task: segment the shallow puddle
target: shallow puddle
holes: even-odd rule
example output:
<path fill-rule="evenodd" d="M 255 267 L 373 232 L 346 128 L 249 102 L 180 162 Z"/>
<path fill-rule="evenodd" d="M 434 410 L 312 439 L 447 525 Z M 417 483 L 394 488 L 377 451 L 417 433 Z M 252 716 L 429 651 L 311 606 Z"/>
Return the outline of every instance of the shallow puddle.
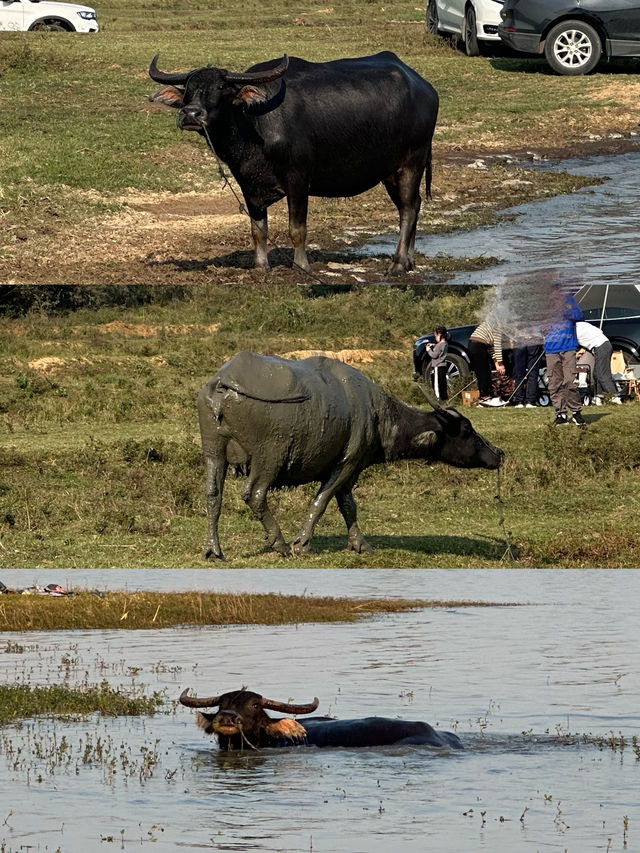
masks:
<path fill-rule="evenodd" d="M 585 187 L 573 193 L 508 208 L 495 225 L 445 234 L 417 235 L 416 250 L 430 257 L 440 253 L 457 257 L 491 256 L 501 259 L 501 266 L 455 274 L 447 284 L 496 284 L 515 276 L 553 268 L 564 279 L 580 284 L 638 284 L 640 269 L 637 247 L 637 236 L 640 229 L 640 151 L 623 155 L 569 160 L 541 167 L 561 169 L 575 174 L 606 178 L 604 184 Z M 364 251 L 393 253 L 395 240 L 389 237 L 370 242 Z"/>
<path fill-rule="evenodd" d="M 633 571 L 393 571 L 192 570 L 179 571 L 82 571 L 38 577 L 29 570 L 3 572 L 2 580 L 9 586 L 52 582 L 102 588 L 197 589 L 280 592 L 364 596 L 370 595 L 522 602 L 518 607 L 437 608 L 343 624 L 124 631 L 0 634 L 0 676 L 4 681 L 98 683 L 167 691 L 166 712 L 151 718 L 60 722 L 38 721 L 0 729 L 0 838 L 8 852 L 27 848 L 71 853 L 154 844 L 154 849 L 313 851 L 438 851 L 442 853 L 477 850 L 505 853 L 520 849 L 570 851 L 637 849 L 640 764 L 631 740 L 640 735 L 640 648 L 636 640 L 640 574 Z M 243 686 L 278 700 L 320 698 L 319 712 L 347 718 L 372 714 L 427 720 L 438 727 L 457 730 L 466 748 L 460 753 L 416 747 L 355 750 L 298 748 L 231 755 L 218 753 L 214 743 L 195 726 L 192 712 L 173 703 L 185 686 L 209 695 Z M 623 735 L 627 745 L 623 750 L 557 738 L 563 734 Z"/>

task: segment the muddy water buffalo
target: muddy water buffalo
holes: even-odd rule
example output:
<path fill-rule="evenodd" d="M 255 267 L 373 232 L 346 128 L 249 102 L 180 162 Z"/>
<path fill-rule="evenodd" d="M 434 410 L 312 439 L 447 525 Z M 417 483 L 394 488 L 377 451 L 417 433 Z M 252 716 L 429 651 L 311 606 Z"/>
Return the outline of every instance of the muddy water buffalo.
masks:
<path fill-rule="evenodd" d="M 267 268 L 267 207 L 286 196 L 288 202 L 290 235 L 294 248 L 294 264 L 308 271 L 309 266 L 305 248 L 308 196 L 339 197 L 355 196 L 382 182 L 399 212 L 400 235 L 390 272 L 399 273 L 412 269 L 417 218 L 421 204 L 419 186 L 424 173 L 426 194 L 430 195 L 432 139 L 438 113 L 438 97 L 433 87 L 390 51 L 371 56 L 316 63 L 293 57 L 265 61 L 240 74 L 209 66 L 184 73 L 166 73 L 158 69 L 155 55 L 148 72 L 154 81 L 164 84 L 149 99 L 178 109 L 178 127 L 205 135 L 219 158 L 226 162 L 241 188 L 251 220 L 256 267 Z"/>
<path fill-rule="evenodd" d="M 362 470 L 372 465 L 401 459 L 416 458 L 443 462 L 460 467 L 498 468 L 504 454 L 475 432 L 469 420 L 452 408 L 428 412 L 409 406 L 381 388 L 356 369 L 337 360 L 321 356 L 295 361 L 243 351 L 232 357 L 202 388 L 197 401 L 206 472 L 206 502 L 209 529 L 203 557 L 223 559 L 218 533 L 224 483 L 229 464 L 249 477 L 242 496 L 256 519 L 262 521 L 270 547 L 283 555 L 308 552 L 316 524 L 334 496 L 348 530 L 348 547 L 358 552 L 372 551 L 358 527 L 352 490 Z M 287 544 L 266 500 L 269 489 L 311 482 L 320 482 L 305 521 L 291 546 Z"/>
<path fill-rule="evenodd" d="M 306 745 L 322 747 L 366 747 L 408 744 L 463 749 L 460 739 L 452 732 L 435 730 L 430 724 L 420 721 L 406 721 L 395 718 L 371 717 L 359 719 L 337 720 L 327 717 L 308 718 L 301 722 L 290 718 L 274 719 L 267 715 L 266 709 L 290 714 L 305 715 L 313 712 L 319 706 L 317 697 L 311 703 L 300 705 L 274 701 L 244 689 L 212 697 L 202 698 L 189 696 L 189 689 L 184 690 L 179 699 L 181 704 L 194 708 L 218 708 L 216 713 L 197 713 L 197 724 L 208 734 L 216 734 L 220 748 L 225 750 Z"/>

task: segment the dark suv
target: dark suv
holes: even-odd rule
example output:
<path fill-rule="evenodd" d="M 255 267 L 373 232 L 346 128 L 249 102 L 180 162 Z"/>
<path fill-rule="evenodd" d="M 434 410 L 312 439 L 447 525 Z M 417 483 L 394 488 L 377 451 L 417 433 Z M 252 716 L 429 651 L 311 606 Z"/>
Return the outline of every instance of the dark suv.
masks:
<path fill-rule="evenodd" d="M 513 49 L 531 54 L 543 54 L 554 72 L 564 75 L 581 75 L 592 71 L 603 56 L 607 59 L 615 57 L 640 57 L 640 0 L 554 0 L 506 0 L 500 12 L 502 21 L 498 29 L 501 39 Z"/>
<path fill-rule="evenodd" d="M 602 330 L 612 343 L 614 350 L 622 351 L 626 365 L 640 365 L 640 314 L 628 309 L 616 308 L 607 308 L 607 317 L 602 324 Z M 451 399 L 471 384 L 473 378 L 468 350 L 469 337 L 477 326 L 470 325 L 449 329 L 448 353 L 446 357 L 448 393 Z M 433 371 L 430 359 L 426 352 L 426 345 L 435 341 L 434 335 L 426 334 L 414 340 L 413 352 L 414 378 L 423 380 L 429 388 L 433 388 Z M 549 399 L 546 387 L 545 372 L 546 374 L 544 356 L 540 362 L 539 405 L 549 405 Z M 584 320 L 599 326 L 600 309 L 588 309 L 583 312 Z M 504 355 L 507 372 L 510 372 L 510 350 L 505 350 Z"/>

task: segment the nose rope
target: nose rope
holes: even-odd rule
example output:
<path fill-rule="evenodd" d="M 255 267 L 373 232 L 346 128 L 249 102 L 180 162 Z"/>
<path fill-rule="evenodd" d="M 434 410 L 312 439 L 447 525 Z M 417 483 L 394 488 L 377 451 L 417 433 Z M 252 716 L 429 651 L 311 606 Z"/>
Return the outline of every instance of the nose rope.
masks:
<path fill-rule="evenodd" d="M 239 731 L 243 741 L 245 743 L 252 749 L 255 751 L 259 751 L 258 747 L 257 747 L 249 741 L 244 732 L 242 728 L 242 726 L 238 726 Z"/>
<path fill-rule="evenodd" d="M 499 466 L 496 470 L 496 493 L 494 497 L 498 504 L 499 508 L 499 518 L 498 525 L 502 532 L 504 543 L 506 547 L 504 552 L 500 560 L 501 563 L 507 561 L 514 561 L 517 559 L 513 543 L 511 537 L 511 532 L 506 529 L 504 509 L 505 505 L 501 495 L 501 470 Z"/>

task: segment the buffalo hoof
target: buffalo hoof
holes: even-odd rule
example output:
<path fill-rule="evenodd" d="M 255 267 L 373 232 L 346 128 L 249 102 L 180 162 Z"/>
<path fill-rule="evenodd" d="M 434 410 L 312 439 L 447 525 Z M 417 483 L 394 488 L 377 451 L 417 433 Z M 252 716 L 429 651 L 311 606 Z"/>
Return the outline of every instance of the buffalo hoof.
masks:
<path fill-rule="evenodd" d="M 202 553 L 202 560 L 214 560 L 225 561 L 226 559 L 223 553 L 220 548 L 206 543 Z"/>
<path fill-rule="evenodd" d="M 275 543 L 271 545 L 272 549 L 283 557 L 287 557 L 291 556 L 293 552 L 291 546 L 287 543 L 283 541 Z"/>
<path fill-rule="evenodd" d="M 387 275 L 403 275 L 413 270 L 414 266 L 412 262 L 408 261 L 404 263 L 398 261 L 394 259 L 391 264 L 387 271 Z"/>
<path fill-rule="evenodd" d="M 294 541 L 291 545 L 291 553 L 295 555 L 306 555 L 310 554 L 311 550 L 310 542 L 302 543 L 298 541 Z"/>
<path fill-rule="evenodd" d="M 362 537 L 353 541 L 349 541 L 348 545 L 348 549 L 357 553 L 362 554 L 364 553 L 369 554 L 374 554 L 374 548 Z"/>

